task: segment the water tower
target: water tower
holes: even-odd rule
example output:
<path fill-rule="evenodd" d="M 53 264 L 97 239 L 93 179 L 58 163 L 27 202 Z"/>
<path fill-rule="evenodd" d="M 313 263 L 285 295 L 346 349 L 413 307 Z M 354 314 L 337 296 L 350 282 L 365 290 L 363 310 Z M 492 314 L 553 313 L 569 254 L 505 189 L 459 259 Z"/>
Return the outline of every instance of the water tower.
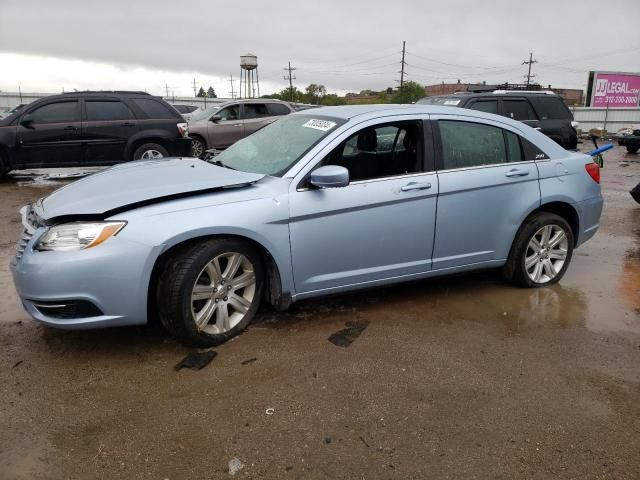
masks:
<path fill-rule="evenodd" d="M 258 65 L 257 56 L 250 53 L 240 56 L 240 65 L 241 69 L 240 76 L 240 87 L 239 98 L 255 98 L 260 96 L 258 74 Z"/>

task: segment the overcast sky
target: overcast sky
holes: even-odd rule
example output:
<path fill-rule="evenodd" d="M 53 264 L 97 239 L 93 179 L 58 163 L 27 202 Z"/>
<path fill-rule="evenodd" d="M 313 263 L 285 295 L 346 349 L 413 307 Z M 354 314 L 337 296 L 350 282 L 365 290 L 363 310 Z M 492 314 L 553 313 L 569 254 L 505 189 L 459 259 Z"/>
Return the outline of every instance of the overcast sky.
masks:
<path fill-rule="evenodd" d="M 164 95 L 166 84 L 173 95 L 193 95 L 192 81 L 195 77 L 198 86 L 213 86 L 219 96 L 230 96 L 229 74 L 233 74 L 238 89 L 239 55 L 250 52 L 258 56 L 261 94 L 285 88 L 283 67 L 291 60 L 299 89 L 313 82 L 324 84 L 329 90 L 340 93 L 395 86 L 399 76 L 402 41 L 407 40 L 407 79 L 424 84 L 454 81 L 520 82 L 527 69 L 522 63 L 533 50 L 535 80 L 558 87 L 585 88 L 588 69 L 640 72 L 640 0 L 515 1 L 403 0 L 246 1 L 80 0 L 0 0 L 0 90 L 48 92 L 77 89 L 138 89 Z"/>

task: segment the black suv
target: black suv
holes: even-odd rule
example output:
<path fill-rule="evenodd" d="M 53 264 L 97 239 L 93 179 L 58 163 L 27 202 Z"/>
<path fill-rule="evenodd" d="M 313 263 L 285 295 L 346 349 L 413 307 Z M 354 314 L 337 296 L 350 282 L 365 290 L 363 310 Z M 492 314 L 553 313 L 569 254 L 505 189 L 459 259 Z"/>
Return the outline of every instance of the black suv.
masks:
<path fill-rule="evenodd" d="M 562 97 L 550 91 L 543 91 L 494 90 L 489 92 L 475 93 L 457 93 L 452 95 L 434 96 L 421 99 L 416 103 L 452 106 L 477 110 L 500 115 L 520 121 L 539 130 L 566 149 L 572 150 L 577 148 L 577 142 L 578 138 L 572 113 L 566 105 Z"/>
<path fill-rule="evenodd" d="M 189 155 L 191 141 L 189 137 L 187 124 L 177 111 L 162 99 L 143 92 L 76 92 L 46 97 L 36 101 L 0 121 L 0 179 L 10 170 L 47 167 L 92 166 L 109 165 L 129 160 Z"/>

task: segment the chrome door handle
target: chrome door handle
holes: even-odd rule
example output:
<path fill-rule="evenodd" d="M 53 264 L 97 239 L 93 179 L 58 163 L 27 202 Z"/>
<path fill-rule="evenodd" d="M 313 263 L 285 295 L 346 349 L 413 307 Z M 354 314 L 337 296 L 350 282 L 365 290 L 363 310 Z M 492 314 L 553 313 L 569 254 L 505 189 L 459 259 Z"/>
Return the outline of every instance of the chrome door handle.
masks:
<path fill-rule="evenodd" d="M 235 124 L 232 126 L 236 127 L 240 127 L 243 125 L 241 124 Z"/>
<path fill-rule="evenodd" d="M 518 177 L 530 175 L 528 170 L 526 170 L 513 169 L 504 174 L 507 177 Z"/>
<path fill-rule="evenodd" d="M 421 190 L 430 189 L 432 184 L 427 182 L 421 183 L 416 182 L 412 182 L 408 184 L 401 187 L 401 191 Z"/>

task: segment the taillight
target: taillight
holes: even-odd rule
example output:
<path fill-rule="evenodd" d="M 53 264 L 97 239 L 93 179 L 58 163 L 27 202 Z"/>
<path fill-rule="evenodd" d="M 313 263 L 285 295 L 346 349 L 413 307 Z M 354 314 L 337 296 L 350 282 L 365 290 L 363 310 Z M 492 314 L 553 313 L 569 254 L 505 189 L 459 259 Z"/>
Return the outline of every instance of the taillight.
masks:
<path fill-rule="evenodd" d="M 592 162 L 585 165 L 585 167 L 587 172 L 594 181 L 599 184 L 600 182 L 600 169 L 599 165 L 594 162 Z"/>
<path fill-rule="evenodd" d="M 188 137 L 189 131 L 188 127 L 188 123 L 178 123 L 177 125 L 178 131 L 181 137 L 185 138 Z"/>

